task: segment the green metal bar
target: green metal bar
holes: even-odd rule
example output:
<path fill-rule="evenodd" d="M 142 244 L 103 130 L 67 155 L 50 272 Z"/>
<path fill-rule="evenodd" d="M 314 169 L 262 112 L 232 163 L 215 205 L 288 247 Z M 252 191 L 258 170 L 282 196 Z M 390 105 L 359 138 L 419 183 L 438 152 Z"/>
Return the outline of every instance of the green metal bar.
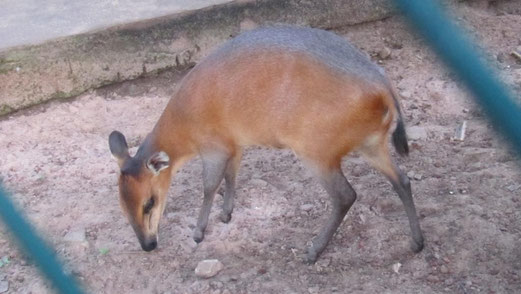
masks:
<path fill-rule="evenodd" d="M 51 250 L 37 234 L 32 227 L 21 215 L 17 210 L 5 191 L 0 186 L 0 217 L 7 226 L 7 227 L 16 238 L 21 246 L 34 260 L 36 264 L 45 275 L 54 285 L 60 293 L 83 293 L 74 279 L 63 272 L 62 267 L 58 260 L 56 259 Z"/>
<path fill-rule="evenodd" d="M 509 92 L 495 76 L 492 70 L 487 67 L 477 54 L 477 46 L 467 38 L 456 25 L 452 23 L 438 3 L 431 0 L 395 0 L 399 7 L 417 30 L 422 34 L 430 45 L 442 58 L 460 77 L 465 83 L 491 119 L 497 130 L 501 132 L 510 140 L 517 152 L 521 152 L 521 110 L 518 104 L 509 96 Z"/>

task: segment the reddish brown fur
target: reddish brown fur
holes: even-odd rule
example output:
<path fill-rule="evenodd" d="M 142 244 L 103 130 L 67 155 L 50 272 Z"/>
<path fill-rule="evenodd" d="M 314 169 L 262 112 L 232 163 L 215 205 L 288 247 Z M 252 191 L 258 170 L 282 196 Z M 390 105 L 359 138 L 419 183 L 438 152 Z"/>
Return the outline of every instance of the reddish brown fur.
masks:
<path fill-rule="evenodd" d="M 377 133 L 386 138 L 392 117 L 383 123 L 382 119 L 389 109 L 395 114 L 394 105 L 386 88 L 333 70 L 304 54 L 283 52 L 261 51 L 235 55 L 234 60 L 211 61 L 194 70 L 186 77 L 178 91 L 165 110 L 152 134 L 159 150 L 165 150 L 174 159 L 186 156 L 192 156 L 207 148 L 224 148 L 231 151 L 242 145 L 261 145 L 291 149 L 302 158 L 325 164 L 323 168 L 338 165 L 341 157 L 350 151 L 363 145 L 368 135 Z M 280 77 L 288 77 L 282 82 Z"/>

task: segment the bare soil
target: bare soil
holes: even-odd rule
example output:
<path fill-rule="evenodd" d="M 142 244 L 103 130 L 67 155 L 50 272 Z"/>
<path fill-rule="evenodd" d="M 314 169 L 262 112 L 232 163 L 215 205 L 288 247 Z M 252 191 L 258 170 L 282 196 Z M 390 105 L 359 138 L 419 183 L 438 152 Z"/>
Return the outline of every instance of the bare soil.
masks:
<path fill-rule="evenodd" d="M 170 72 L 93 91 L 65 102 L 53 102 L 6 117 L 0 121 L 0 173 L 2 182 L 12 193 L 15 200 L 66 263 L 68 272 L 77 277 L 90 293 L 521 293 L 521 192 L 520 161 L 497 134 L 456 78 L 405 24 L 399 16 L 382 21 L 338 29 L 337 33 L 349 39 L 383 66 L 400 91 L 410 133 L 411 157 L 395 159 L 412 179 L 413 192 L 426 240 L 426 248 L 417 255 L 409 250 L 409 226 L 401 203 L 388 182 L 355 153 L 344 160 L 343 171 L 358 193 L 358 199 L 325 252 L 315 265 L 305 265 L 301 258 L 309 241 L 318 232 L 330 211 L 328 195 L 291 152 L 256 147 L 246 150 L 239 175 L 236 206 L 231 223 L 225 224 L 218 220 L 220 196 L 216 198 L 205 240 L 197 246 L 191 237 L 202 196 L 201 165 L 199 159 L 188 163 L 175 177 L 169 193 L 169 202 L 162 220 L 159 248 L 149 253 L 142 251 L 118 204 L 117 178 L 118 168 L 108 149 L 107 135 L 116 128 L 127 136 L 134 151 L 158 118 L 183 73 Z M 521 1 L 474 1 L 460 3 L 451 8 L 456 18 L 487 51 L 482 57 L 489 60 L 519 98 L 521 91 L 521 62 L 509 53 L 521 45 Z M 4 227 L 0 231 L 0 257 L 8 256 L 10 263 L 0 267 L 0 280 L 9 282 L 9 293 L 51 293 L 52 288 L 16 248 Z M 197 263 L 205 259 L 220 259 L 225 268 L 212 279 L 200 279 L 193 274 Z M 456 131 L 465 120 L 468 125 L 464 141 L 453 140 Z M 386 54 L 382 48 L 390 49 L 390 57 L 381 60 Z"/>

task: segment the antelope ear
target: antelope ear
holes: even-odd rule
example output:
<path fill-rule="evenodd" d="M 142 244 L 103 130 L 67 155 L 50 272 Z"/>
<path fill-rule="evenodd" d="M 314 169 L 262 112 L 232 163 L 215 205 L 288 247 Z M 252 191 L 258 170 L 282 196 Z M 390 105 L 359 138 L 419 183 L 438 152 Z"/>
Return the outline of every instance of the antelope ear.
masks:
<path fill-rule="evenodd" d="M 128 146 L 125 138 L 123 134 L 118 131 L 113 131 L 109 136 L 109 144 L 110 150 L 112 154 L 117 160 L 120 167 L 121 167 L 123 163 L 126 159 L 130 157 L 128 150 Z"/>
<path fill-rule="evenodd" d="M 160 151 L 155 153 L 148 159 L 146 167 L 156 175 L 162 170 L 168 167 L 170 162 L 169 157 L 164 151 Z"/>

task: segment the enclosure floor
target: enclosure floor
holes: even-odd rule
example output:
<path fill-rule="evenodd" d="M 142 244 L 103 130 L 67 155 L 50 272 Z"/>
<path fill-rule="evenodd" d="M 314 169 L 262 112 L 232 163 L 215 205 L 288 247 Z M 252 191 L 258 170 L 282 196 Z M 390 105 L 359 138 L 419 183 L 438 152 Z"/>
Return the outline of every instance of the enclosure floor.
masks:
<path fill-rule="evenodd" d="M 378 61 L 390 49 L 390 57 L 380 61 L 401 94 L 410 138 L 411 155 L 407 158 L 394 157 L 412 179 L 412 188 L 426 240 L 424 251 L 416 255 L 409 250 L 410 230 L 402 205 L 387 181 L 356 154 L 344 159 L 343 170 L 358 194 L 358 199 L 317 264 L 309 266 L 301 262 L 307 244 L 319 230 L 330 212 L 329 198 L 318 183 L 291 152 L 259 148 L 248 149 L 241 164 L 236 205 L 231 222 L 223 225 L 218 218 L 221 195 L 216 198 L 205 240 L 198 245 L 190 238 L 202 200 L 201 162 L 197 160 L 188 163 L 175 177 L 169 192 L 169 200 L 161 225 L 158 250 L 148 253 L 142 251 L 118 204 L 117 180 L 118 168 L 108 149 L 107 135 L 115 129 L 126 134 L 133 152 L 153 126 L 183 74 L 170 72 L 97 90 L 64 102 L 53 102 L 21 112 L 0 120 L 0 180 L 13 194 L 14 199 L 67 263 L 69 272 L 79 279 L 90 293 L 503 293 L 521 293 L 521 193 L 520 161 L 508 149 L 456 79 L 397 16 L 387 20 L 336 30 Z M 453 8 L 459 23 L 468 26 L 472 36 L 489 52 L 486 56 L 519 97 L 521 92 L 521 62 L 509 54 L 521 44 L 521 1 L 516 9 L 484 5 L 488 1 L 470 1 Z M 49 285 L 15 247 L 3 226 L 0 230 L 0 258 L 7 256 L 11 262 L 0 267 L 0 281 L 9 281 L 9 293 L 52 293 Z M 200 260 L 216 258 L 224 264 L 224 269 L 212 279 L 198 279 L 193 270 Z M 453 141 L 456 130 L 465 120 L 468 124 L 464 141 Z"/>

